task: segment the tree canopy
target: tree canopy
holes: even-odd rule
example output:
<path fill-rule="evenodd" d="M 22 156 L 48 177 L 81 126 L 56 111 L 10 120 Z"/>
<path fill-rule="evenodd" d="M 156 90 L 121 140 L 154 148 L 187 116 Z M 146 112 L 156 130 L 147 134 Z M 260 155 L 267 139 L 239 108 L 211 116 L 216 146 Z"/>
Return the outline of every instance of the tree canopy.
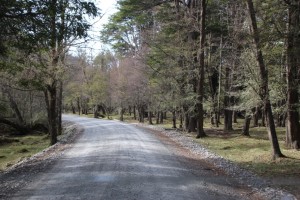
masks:
<path fill-rule="evenodd" d="M 58 0 L 36 1 L 21 1 L 6 1 L 1 4 L 1 10 L 0 21 L 1 27 L 6 27 L 6 29 L 2 29 L 0 33 L 1 41 L 0 45 L 1 53 L 1 70 L 2 76 L 8 77 L 12 75 L 16 77 L 11 81 L 6 83 L 4 79 L 2 84 L 4 88 L 2 91 L 7 95 L 10 102 L 15 113 L 19 110 L 18 104 L 13 103 L 15 100 L 5 87 L 15 87 L 17 90 L 30 88 L 29 89 L 43 92 L 45 96 L 45 104 L 48 121 L 47 125 L 51 136 L 51 145 L 57 142 L 57 131 L 60 132 L 59 128 L 61 123 L 58 119 L 61 112 L 59 101 L 59 83 L 63 81 L 62 76 L 64 69 L 65 62 L 64 62 L 67 51 L 74 41 L 78 39 L 87 37 L 87 31 L 91 25 L 88 20 L 88 17 L 95 17 L 99 14 L 98 9 L 93 2 L 76 0 Z M 19 117 L 16 123 L 22 126 L 28 126 L 25 121 Z"/>

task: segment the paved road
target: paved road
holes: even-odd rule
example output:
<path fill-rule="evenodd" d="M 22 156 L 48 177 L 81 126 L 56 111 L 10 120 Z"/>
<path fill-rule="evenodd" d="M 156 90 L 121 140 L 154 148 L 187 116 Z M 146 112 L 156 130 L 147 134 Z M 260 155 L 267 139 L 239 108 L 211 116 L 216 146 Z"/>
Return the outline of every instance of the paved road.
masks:
<path fill-rule="evenodd" d="M 227 199 L 253 199 L 253 197 L 247 195 L 247 190 L 239 186 L 234 180 L 227 176 L 218 174 L 213 170 L 208 169 L 200 163 L 189 167 L 188 160 L 177 154 L 169 144 L 160 141 L 158 137 L 149 132 L 128 124 L 112 121 L 86 118 L 68 115 L 64 115 L 64 119 L 81 124 L 84 128 L 84 133 L 76 142 L 73 147 L 64 154 L 49 171 L 42 173 L 35 182 L 31 183 L 19 192 L 14 195 L 13 199 L 92 199 L 115 200 L 123 199 L 138 200 L 178 200 L 182 199 L 186 200 L 201 199 L 206 200 Z"/>

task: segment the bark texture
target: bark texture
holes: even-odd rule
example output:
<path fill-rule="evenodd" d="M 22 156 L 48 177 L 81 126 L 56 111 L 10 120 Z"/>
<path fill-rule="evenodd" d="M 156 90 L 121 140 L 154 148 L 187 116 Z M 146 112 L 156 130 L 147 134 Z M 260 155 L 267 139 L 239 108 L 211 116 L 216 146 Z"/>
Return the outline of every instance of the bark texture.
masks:
<path fill-rule="evenodd" d="M 287 53 L 286 77 L 287 83 L 287 108 L 288 106 L 287 115 L 287 119 L 286 140 L 286 144 L 288 148 L 299 149 L 300 147 L 300 135 L 299 112 L 299 95 L 298 91 L 300 74 L 300 57 L 299 59 L 300 50 L 300 0 L 292 0 L 287 2 L 290 3 L 288 7 L 288 28 L 287 33 L 288 31 L 287 45 L 286 49 Z"/>
<path fill-rule="evenodd" d="M 245 117 L 242 131 L 242 135 L 246 136 L 250 136 L 249 131 L 251 119 L 251 115 L 246 115 L 246 117 Z"/>
<path fill-rule="evenodd" d="M 255 11 L 254 7 L 253 2 L 252 0 L 247 0 L 247 5 L 249 13 L 251 30 L 253 35 L 255 52 L 257 61 L 259 67 L 260 75 L 260 90 L 259 94 L 261 99 L 262 100 L 264 105 L 264 109 L 266 116 L 267 126 L 269 138 L 271 142 L 272 151 L 272 155 L 273 159 L 275 159 L 279 157 L 284 157 L 284 156 L 281 152 L 279 145 L 275 127 L 271 104 L 269 97 L 268 78 L 268 72 L 265 65 L 261 49 L 259 34 L 259 32 L 257 26 Z"/>
<path fill-rule="evenodd" d="M 197 88 L 198 101 L 196 106 L 197 108 L 198 113 L 197 128 L 197 134 L 196 138 L 199 138 L 207 136 L 206 135 L 203 128 L 204 122 L 203 98 L 204 96 L 204 80 L 205 76 L 204 75 L 205 63 L 204 59 L 206 58 L 204 57 L 205 51 L 205 45 L 206 33 L 205 29 L 206 25 L 206 0 L 201 0 L 200 9 L 200 44 L 199 65 L 199 78 Z"/>

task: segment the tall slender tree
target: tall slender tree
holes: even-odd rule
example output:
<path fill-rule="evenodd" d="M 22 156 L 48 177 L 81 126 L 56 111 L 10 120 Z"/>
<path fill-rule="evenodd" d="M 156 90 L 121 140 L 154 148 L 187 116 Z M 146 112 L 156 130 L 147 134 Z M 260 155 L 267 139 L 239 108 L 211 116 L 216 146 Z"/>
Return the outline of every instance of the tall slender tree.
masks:
<path fill-rule="evenodd" d="M 205 32 L 206 24 L 206 0 L 201 0 L 200 5 L 200 30 L 199 59 L 199 78 L 197 88 L 197 93 L 198 97 L 197 108 L 198 115 L 197 126 L 197 138 L 203 137 L 206 136 L 206 135 L 203 128 L 204 122 L 204 110 L 203 106 L 204 92 L 204 82 L 205 74 L 204 76 L 205 68 L 205 62 L 204 58 L 205 48 L 206 30 Z"/>
<path fill-rule="evenodd" d="M 253 1 L 251 0 L 247 0 L 247 5 L 249 14 L 251 31 L 253 37 L 254 49 L 260 73 L 260 89 L 259 94 L 264 106 L 264 110 L 266 114 L 267 123 L 269 139 L 270 139 L 272 147 L 272 155 L 273 159 L 275 159 L 279 157 L 284 157 L 284 156 L 281 152 L 276 132 L 274 120 L 272 110 L 269 93 L 268 78 L 268 71 L 265 65 L 263 56 L 262 54 L 260 38 L 259 32 L 257 24 L 255 11 Z"/>
<path fill-rule="evenodd" d="M 286 61 L 287 61 L 286 66 L 287 93 L 287 123 L 286 144 L 289 148 L 300 149 L 300 135 L 299 112 L 299 96 L 298 89 L 299 91 L 300 65 L 300 57 L 299 59 L 300 51 L 300 0 L 286 0 L 287 7 L 288 11 L 287 34 L 286 51 L 287 56 Z"/>

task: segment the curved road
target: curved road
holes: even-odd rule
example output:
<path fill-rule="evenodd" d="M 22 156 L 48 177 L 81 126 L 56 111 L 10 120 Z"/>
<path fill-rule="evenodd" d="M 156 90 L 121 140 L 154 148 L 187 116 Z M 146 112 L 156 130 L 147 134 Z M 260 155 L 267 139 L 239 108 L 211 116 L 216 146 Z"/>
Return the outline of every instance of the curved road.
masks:
<path fill-rule="evenodd" d="M 206 200 L 227 199 L 254 199 L 249 190 L 243 187 L 238 185 L 236 181 L 229 177 L 208 168 L 200 162 L 189 164 L 189 160 L 183 156 L 178 154 L 171 145 L 161 141 L 156 135 L 135 126 L 115 121 L 101 120 L 74 116 L 72 115 L 64 115 L 64 120 L 76 122 L 84 127 L 84 132 L 80 138 L 76 141 L 72 148 L 66 151 L 63 155 L 49 171 L 44 172 L 37 178 L 35 182 L 29 184 L 19 192 L 13 195 L 13 199 L 90 199 L 117 200 L 121 199 L 140 200 L 179 200 L 181 199 L 186 200 L 201 199 Z"/>

